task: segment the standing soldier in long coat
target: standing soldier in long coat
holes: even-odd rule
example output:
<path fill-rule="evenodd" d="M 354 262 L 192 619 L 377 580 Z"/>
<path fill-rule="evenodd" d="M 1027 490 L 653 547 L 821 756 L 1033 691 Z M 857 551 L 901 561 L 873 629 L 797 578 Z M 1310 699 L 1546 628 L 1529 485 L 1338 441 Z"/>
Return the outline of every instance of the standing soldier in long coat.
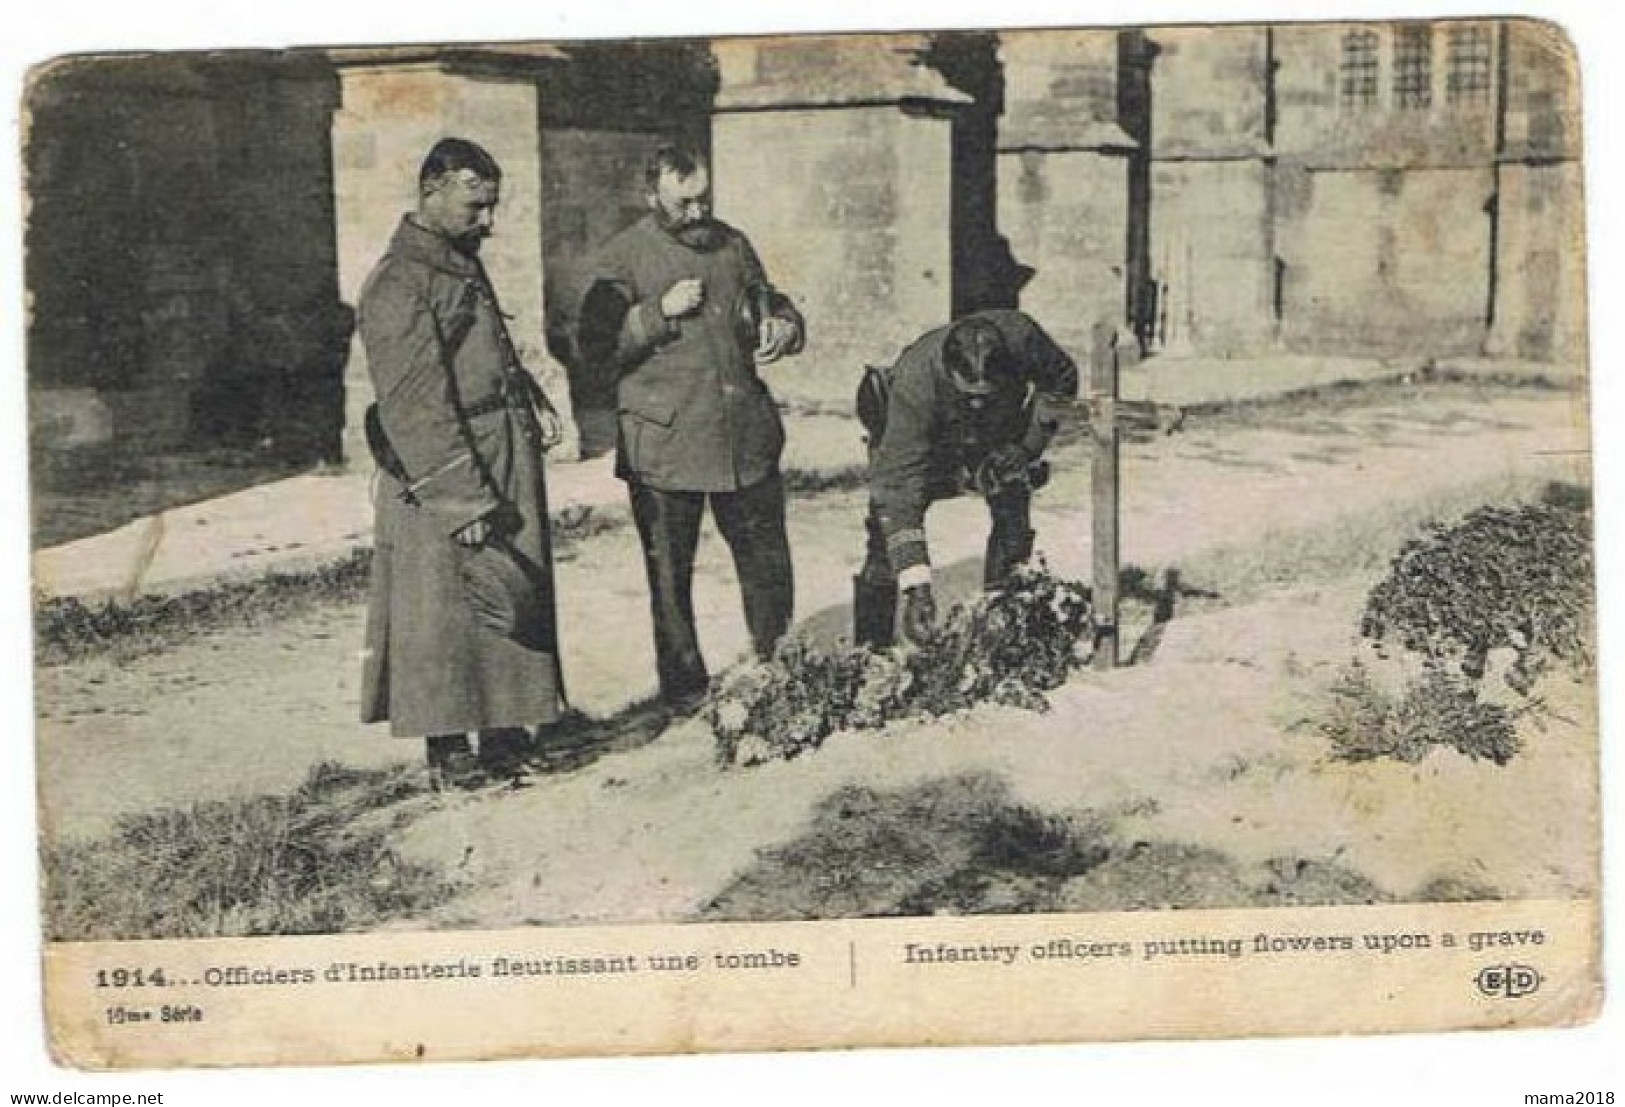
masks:
<path fill-rule="evenodd" d="M 617 235 L 601 250 L 582 310 L 581 345 L 591 365 L 616 383 L 618 430 L 617 473 L 626 483 L 645 556 L 662 702 L 679 714 L 694 707 L 707 690 L 709 678 L 697 637 L 690 590 L 700 525 L 707 502 L 735 561 L 748 628 L 757 655 L 768 656 L 789 626 L 793 609 L 793 579 L 779 462 L 785 440 L 779 412 L 756 367 L 799 352 L 804 342 L 804 321 L 787 298 L 774 289 L 746 236 L 712 216 L 709 174 L 690 151 L 664 146 L 653 155 L 644 173 L 649 214 Z"/>
<path fill-rule="evenodd" d="M 501 170 L 485 149 L 463 139 L 444 139 L 433 148 L 420 169 L 418 210 L 404 217 L 361 294 L 358 324 L 378 402 L 368 414 L 369 441 L 381 469 L 376 490 L 376 540 L 364 668 L 362 715 L 366 723 L 388 719 L 394 736 L 423 736 L 436 782 L 521 773 L 532 739 L 527 729 L 557 722 L 564 706 L 554 613 L 551 553 L 542 455 L 561 435 L 557 414 L 519 361 L 478 251 L 490 231 L 500 191 Z M 477 765 L 469 733 L 479 736 Z"/>

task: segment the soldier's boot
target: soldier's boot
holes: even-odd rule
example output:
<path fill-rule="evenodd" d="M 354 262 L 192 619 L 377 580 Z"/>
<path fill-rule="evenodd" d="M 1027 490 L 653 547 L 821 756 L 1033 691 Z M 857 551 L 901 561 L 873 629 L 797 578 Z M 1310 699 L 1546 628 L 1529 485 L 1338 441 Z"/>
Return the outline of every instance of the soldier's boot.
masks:
<path fill-rule="evenodd" d="M 1002 589 L 1015 569 L 1028 562 L 1032 554 L 1035 541 L 1035 531 L 1029 527 L 1016 530 L 1006 530 L 995 527 L 988 540 L 984 565 L 984 589 L 990 591 Z"/>
<path fill-rule="evenodd" d="M 892 580 L 878 582 L 859 574 L 853 578 L 854 641 L 859 646 L 878 651 L 893 646 L 898 595 L 896 582 Z"/>
<path fill-rule="evenodd" d="M 431 787 L 436 791 L 445 791 L 471 785 L 479 775 L 473 748 L 465 734 L 431 736 L 426 738 L 426 752 Z"/>
<path fill-rule="evenodd" d="M 528 732 L 521 728 L 491 728 L 479 732 L 478 767 L 492 778 L 517 784 L 522 783 L 530 771 L 528 762 L 533 753 L 534 745 Z"/>

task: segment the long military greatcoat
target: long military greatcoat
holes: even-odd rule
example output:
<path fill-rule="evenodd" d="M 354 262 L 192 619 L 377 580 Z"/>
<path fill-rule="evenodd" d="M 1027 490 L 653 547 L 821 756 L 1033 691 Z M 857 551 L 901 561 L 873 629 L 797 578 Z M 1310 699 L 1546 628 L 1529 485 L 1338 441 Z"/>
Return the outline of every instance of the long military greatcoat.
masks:
<path fill-rule="evenodd" d="M 492 289 L 478 261 L 409 219 L 404 219 L 360 296 L 358 324 L 384 430 L 412 485 L 409 497 L 402 482 L 380 472 L 375 495 L 376 549 L 370 595 L 362 696 L 363 722 L 390 721 L 395 736 L 417 736 L 545 724 L 558 718 L 562 702 L 541 435 L 531 400 L 534 387 L 513 352 Z M 465 595 L 459 567 L 468 554 L 452 537 L 461 527 L 486 516 L 493 519 L 545 600 L 541 617 L 509 638 L 478 622 Z"/>

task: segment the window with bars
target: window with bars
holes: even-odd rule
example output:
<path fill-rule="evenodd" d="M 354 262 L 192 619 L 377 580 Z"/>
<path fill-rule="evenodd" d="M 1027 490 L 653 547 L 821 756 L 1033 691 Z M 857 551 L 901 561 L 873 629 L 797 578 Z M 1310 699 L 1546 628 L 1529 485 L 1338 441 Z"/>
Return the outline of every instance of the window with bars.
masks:
<path fill-rule="evenodd" d="M 1399 26 L 1396 33 L 1394 59 L 1394 98 L 1399 108 L 1422 109 L 1432 105 L 1432 45 L 1430 28 L 1423 23 Z"/>
<path fill-rule="evenodd" d="M 1376 106 L 1378 97 L 1378 36 L 1373 30 L 1358 30 L 1348 32 L 1343 36 L 1340 66 L 1340 102 L 1344 108 L 1364 108 Z"/>
<path fill-rule="evenodd" d="M 1449 31 L 1446 83 L 1447 102 L 1452 103 L 1466 103 L 1488 101 L 1491 85 L 1491 38 L 1488 30 L 1482 26 L 1454 27 Z"/>

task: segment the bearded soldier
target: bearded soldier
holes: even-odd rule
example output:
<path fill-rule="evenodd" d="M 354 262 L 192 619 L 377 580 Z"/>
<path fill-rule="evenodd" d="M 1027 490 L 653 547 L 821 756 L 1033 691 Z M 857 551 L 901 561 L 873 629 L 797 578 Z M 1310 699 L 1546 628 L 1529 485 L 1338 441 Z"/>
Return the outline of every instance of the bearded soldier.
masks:
<path fill-rule="evenodd" d="M 733 556 L 752 643 L 758 656 L 769 656 L 791 622 L 794 590 L 779 463 L 785 439 L 778 408 L 756 369 L 801 350 L 805 324 L 788 299 L 774 288 L 746 235 L 712 216 L 709 173 L 692 153 L 670 145 L 657 151 L 646 167 L 644 185 L 649 213 L 604 245 L 582 308 L 581 346 L 591 365 L 615 383 L 618 421 L 617 475 L 626 481 L 646 564 L 661 698 L 677 714 L 693 709 L 707 691 L 709 676 L 698 642 L 692 605 L 692 580 L 700 523 L 708 505 Z"/>

